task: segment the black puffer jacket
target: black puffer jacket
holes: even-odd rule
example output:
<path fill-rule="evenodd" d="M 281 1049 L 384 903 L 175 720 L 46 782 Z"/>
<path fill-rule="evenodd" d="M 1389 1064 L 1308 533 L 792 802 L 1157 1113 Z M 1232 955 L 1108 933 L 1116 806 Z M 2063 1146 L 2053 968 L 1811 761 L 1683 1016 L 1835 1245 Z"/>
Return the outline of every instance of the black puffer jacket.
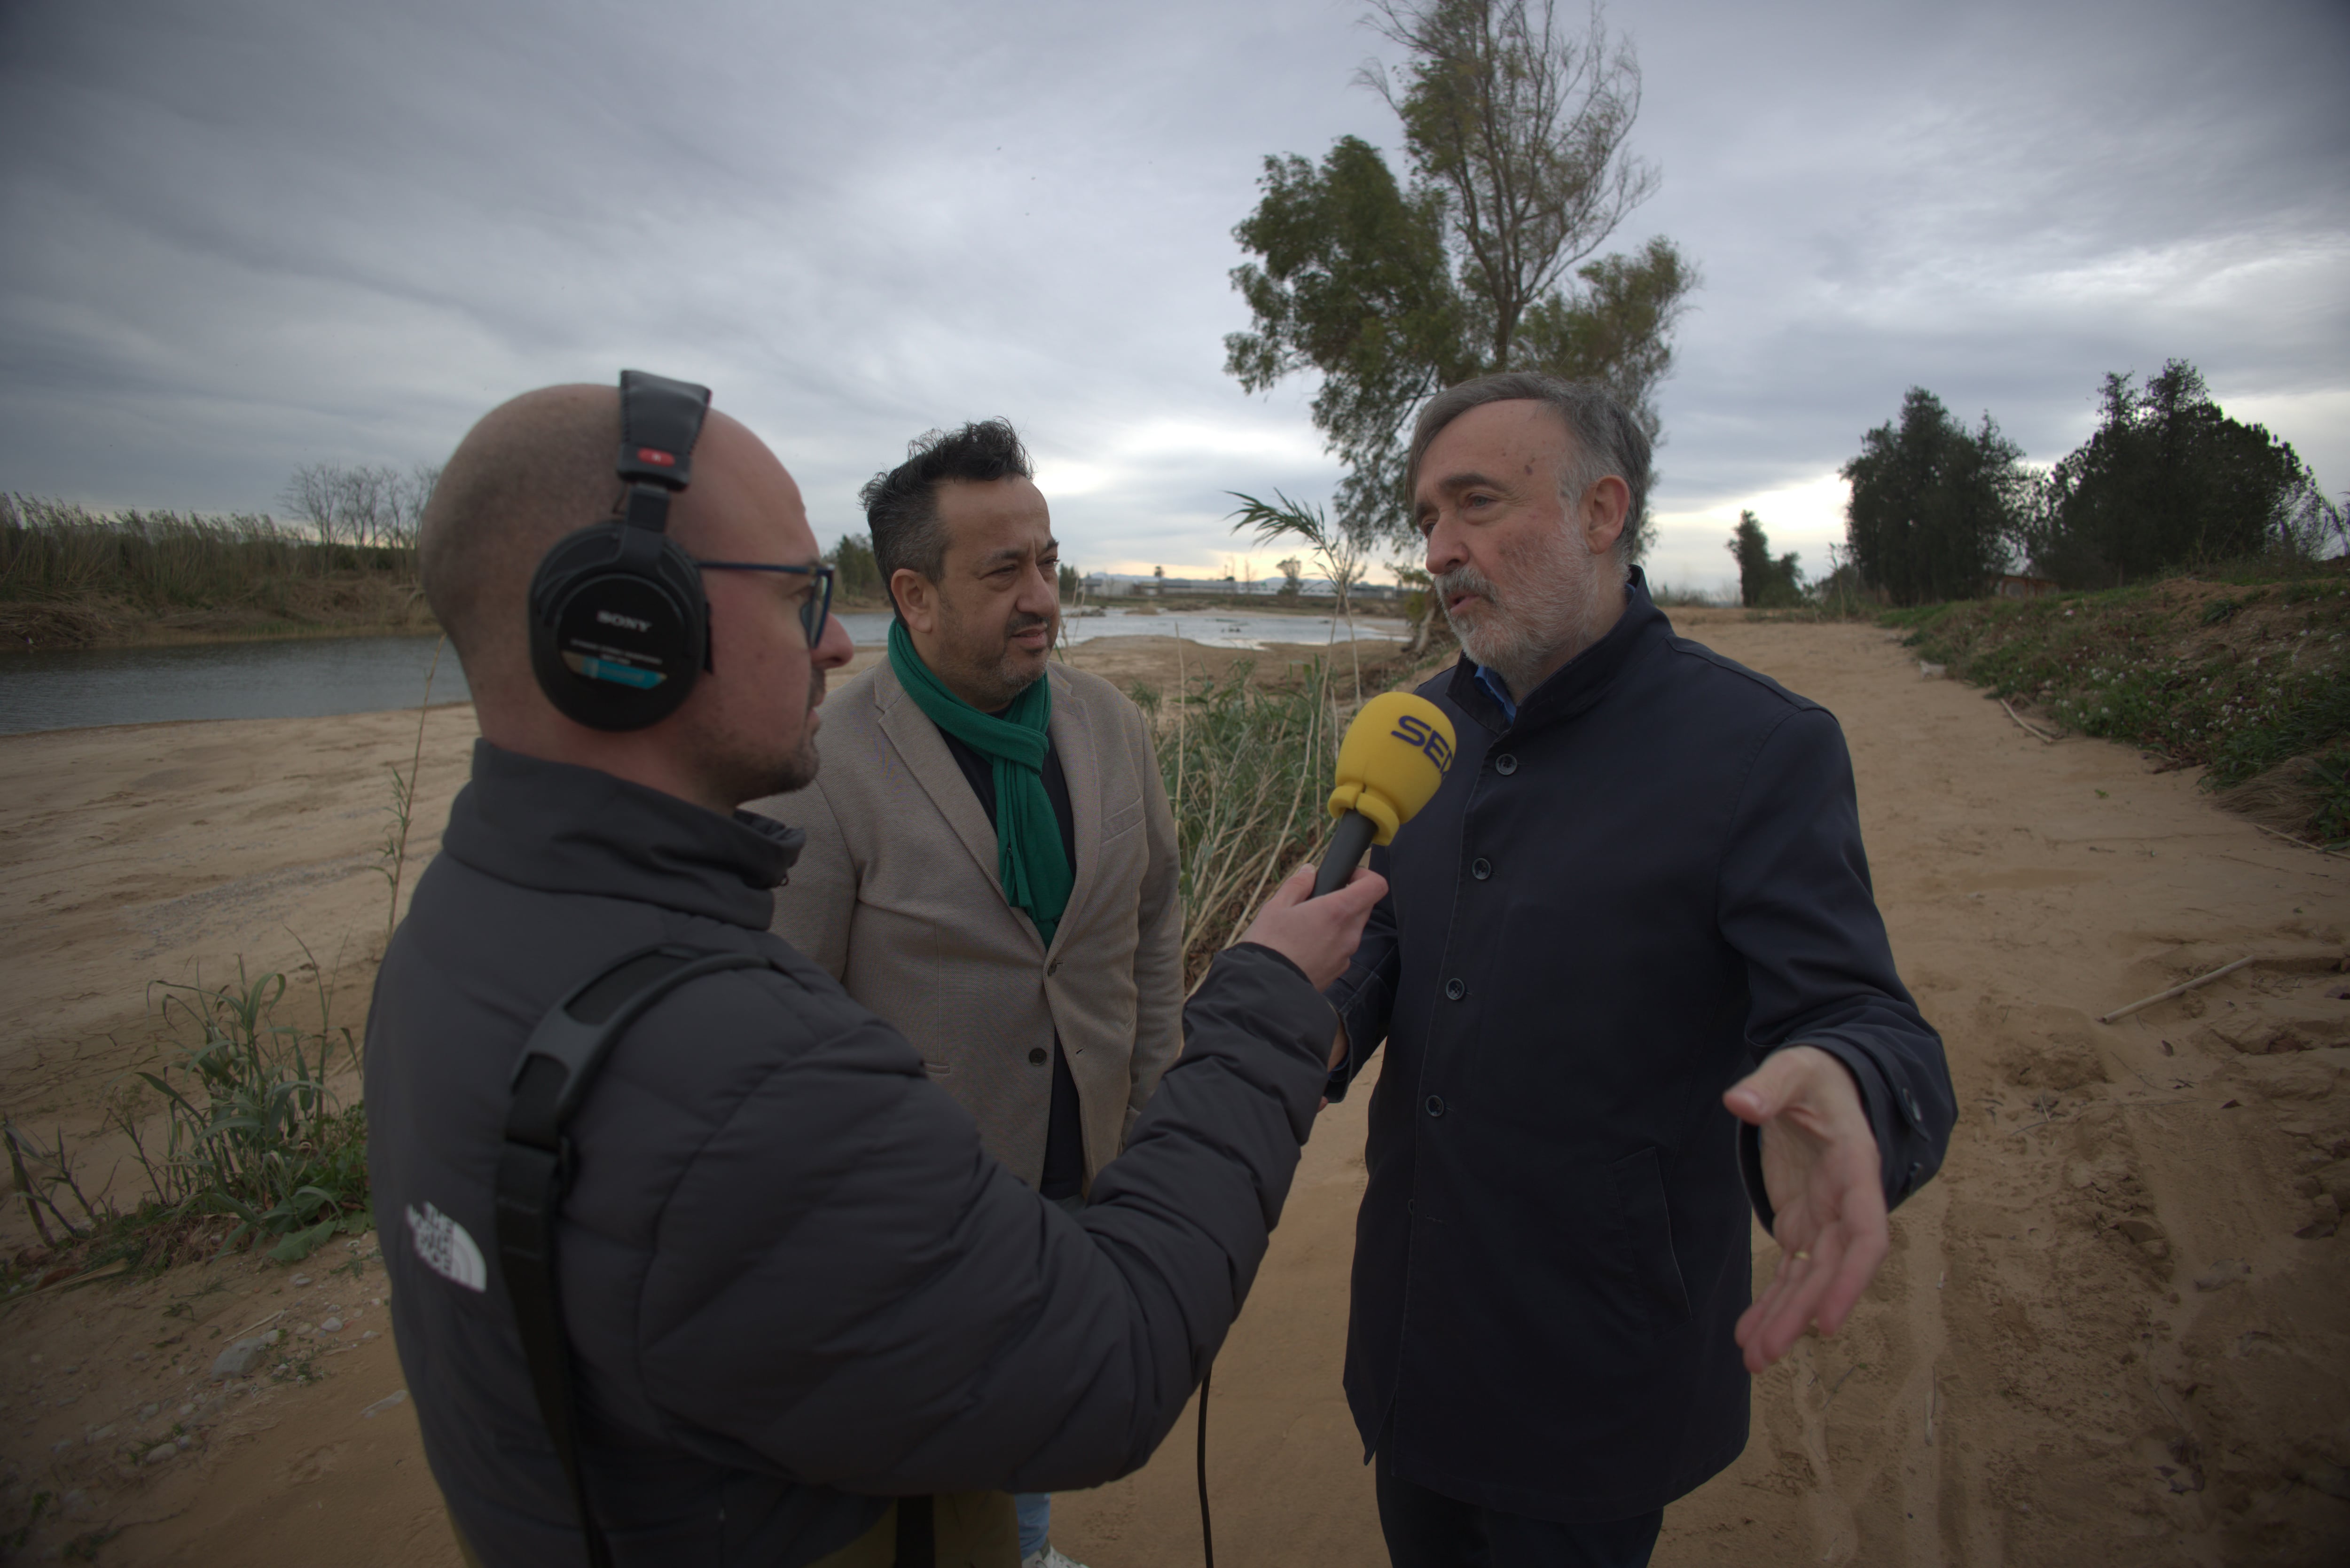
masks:
<path fill-rule="evenodd" d="M 1095 1485 L 1139 1466 L 1168 1431 L 1243 1303 L 1311 1126 L 1335 1018 L 1285 959 L 1256 947 L 1226 953 L 1187 1012 L 1187 1048 L 1080 1216 L 1061 1212 L 983 1155 L 969 1118 L 924 1075 L 917 1053 L 765 929 L 797 836 L 752 816 L 723 817 L 607 774 L 521 757 L 481 742 L 443 843 L 383 961 L 367 1033 L 370 1159 L 398 1343 L 435 1477 L 472 1543 L 493 1566 L 580 1561 L 569 1497 L 535 1403 L 495 1252 L 492 1195 L 515 1059 L 532 1026 L 569 990 L 631 950 L 666 941 L 772 956 L 784 967 L 712 975 L 671 993 L 623 1038 L 571 1129 L 580 1158 L 560 1230 L 560 1282 L 587 1408 L 589 1480 L 622 1563 L 804 1563 L 854 1539 L 879 1515 L 881 1496 L 979 1488 L 1051 1490 Z"/>

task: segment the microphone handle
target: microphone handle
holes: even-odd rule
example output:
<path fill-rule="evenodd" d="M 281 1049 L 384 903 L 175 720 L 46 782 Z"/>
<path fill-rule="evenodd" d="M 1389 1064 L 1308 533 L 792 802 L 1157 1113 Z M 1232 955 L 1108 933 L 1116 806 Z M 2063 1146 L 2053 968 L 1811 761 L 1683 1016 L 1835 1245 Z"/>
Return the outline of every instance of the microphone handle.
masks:
<path fill-rule="evenodd" d="M 1378 829 L 1375 821 L 1359 812 L 1349 810 L 1339 820 L 1320 865 L 1312 897 L 1323 897 L 1345 885 L 1370 846 Z"/>

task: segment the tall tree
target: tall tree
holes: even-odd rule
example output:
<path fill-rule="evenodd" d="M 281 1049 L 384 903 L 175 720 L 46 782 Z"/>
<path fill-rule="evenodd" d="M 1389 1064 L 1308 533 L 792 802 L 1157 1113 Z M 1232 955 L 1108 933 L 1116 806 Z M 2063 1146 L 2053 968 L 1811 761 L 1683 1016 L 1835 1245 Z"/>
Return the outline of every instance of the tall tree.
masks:
<path fill-rule="evenodd" d="M 2034 480 L 2021 465 L 2022 450 L 2002 434 L 1989 415 L 1971 431 L 1954 419 L 1932 393 L 1914 387 L 1906 395 L 1898 420 L 1865 433 L 1861 452 L 1840 470 L 1852 487 L 1847 508 L 1847 542 L 1864 583 L 1885 591 L 1898 606 L 1982 596 L 2008 564 L 2011 544 L 2021 533 Z"/>
<path fill-rule="evenodd" d="M 2172 572 L 2202 563 L 2268 554 L 2307 558 L 2340 537 L 2340 518 L 2291 446 L 2260 427 L 2226 417 L 2193 365 L 2174 359 L 2140 389 L 2126 375 L 2107 375 L 2100 395 L 2101 422 L 2087 442 L 2058 462 L 2049 475 L 2045 505 L 2028 542 L 2034 563 L 2067 587 L 2105 587 Z"/>
<path fill-rule="evenodd" d="M 823 559 L 835 567 L 835 590 L 843 598 L 864 599 L 887 599 L 868 534 L 843 534 L 832 550 L 824 555 Z"/>
<path fill-rule="evenodd" d="M 1802 582 L 1796 552 L 1773 558 L 1766 534 L 1752 511 L 1744 509 L 1726 547 L 1739 565 L 1742 604 L 1747 607 L 1774 607 L 1796 605 L 1802 599 Z"/>
<path fill-rule="evenodd" d="M 1335 499 L 1340 524 L 1364 539 L 1401 533 L 1401 479 L 1408 424 L 1421 401 L 1442 387 L 1477 373 L 1481 366 L 1468 346 L 1464 307 L 1451 274 L 1441 192 L 1426 186 L 1406 193 L 1376 148 L 1350 135 L 1338 140 L 1318 167 L 1295 154 L 1265 160 L 1263 201 L 1233 232 L 1243 246 L 1263 259 L 1234 269 L 1232 280 L 1252 307 L 1257 330 L 1227 336 L 1227 369 L 1250 392 L 1265 390 L 1293 371 L 1319 370 L 1324 379 L 1313 403 L 1313 419 L 1347 471 Z"/>
<path fill-rule="evenodd" d="M 1379 151 L 1357 137 L 1341 138 L 1318 166 L 1297 155 L 1266 159 L 1260 204 L 1233 232 L 1253 260 L 1232 274 L 1254 315 L 1254 330 L 1227 337 L 1227 370 L 1255 392 L 1298 370 L 1322 373 L 1313 417 L 1348 472 L 1336 493 L 1334 523 L 1367 543 L 1412 537 L 1401 480 L 1409 423 L 1422 400 L 1440 388 L 1490 370 L 1533 369 L 1608 384 L 1658 435 L 1652 393 L 1671 368 L 1670 330 L 1698 275 L 1668 239 L 1652 239 L 1637 253 L 1589 259 L 1659 182 L 1655 170 L 1627 150 L 1641 87 L 1630 47 L 1610 43 L 1596 8 L 1580 32 L 1559 27 L 1554 0 L 1379 0 L 1372 25 L 1409 52 L 1400 68 L 1366 67 L 1363 77 L 1401 119 L 1412 178 L 1400 183 Z"/>

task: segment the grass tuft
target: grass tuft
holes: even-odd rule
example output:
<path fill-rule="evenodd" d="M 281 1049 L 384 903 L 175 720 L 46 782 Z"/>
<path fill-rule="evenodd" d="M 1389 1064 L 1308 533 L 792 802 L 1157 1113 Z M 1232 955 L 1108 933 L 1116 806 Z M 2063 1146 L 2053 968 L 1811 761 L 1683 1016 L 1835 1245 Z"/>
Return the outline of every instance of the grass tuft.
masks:
<path fill-rule="evenodd" d="M 45 1142 L 12 1122 L 5 1129 L 16 1187 L 42 1237 L 43 1248 L 0 1264 L 0 1302 L 114 1279 L 154 1274 L 176 1261 L 264 1244 L 278 1262 L 297 1262 L 337 1233 L 370 1229 L 364 1109 L 339 1105 L 328 1084 L 338 1072 L 359 1066 L 359 1051 L 350 1030 L 330 1026 L 332 985 L 322 978 L 315 988 L 319 1023 L 310 1028 L 280 1022 L 279 1010 L 290 987 L 283 974 L 247 975 L 241 963 L 236 983 L 223 986 L 156 981 L 175 1040 L 163 1059 L 126 1075 L 109 1094 L 103 1127 L 126 1137 L 148 1189 L 130 1210 L 83 1191 L 62 1130 Z"/>
<path fill-rule="evenodd" d="M 117 1095 L 111 1113 L 114 1125 L 129 1136 L 159 1206 L 177 1213 L 225 1213 L 236 1220 L 226 1245 L 275 1238 L 272 1257 L 296 1262 L 338 1231 L 368 1226 L 364 1107 L 340 1107 L 327 1085 L 338 1066 L 358 1067 L 359 1049 L 349 1029 L 330 1027 L 332 989 L 322 978 L 317 986 L 318 1025 L 311 1030 L 277 1022 L 276 1009 L 289 989 L 284 974 L 246 975 L 241 963 L 234 986 L 161 982 L 164 1008 L 182 1041 L 160 1072 L 140 1070 L 134 1076 L 159 1098 L 166 1114 L 165 1147 L 151 1155 L 142 1131 L 146 1098 L 134 1084 Z"/>

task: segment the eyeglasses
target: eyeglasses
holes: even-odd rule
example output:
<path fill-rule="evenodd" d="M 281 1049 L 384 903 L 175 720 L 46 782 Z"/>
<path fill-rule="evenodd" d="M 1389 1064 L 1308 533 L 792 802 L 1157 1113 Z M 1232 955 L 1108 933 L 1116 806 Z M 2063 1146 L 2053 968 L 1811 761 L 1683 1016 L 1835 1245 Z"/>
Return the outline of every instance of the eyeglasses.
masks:
<path fill-rule="evenodd" d="M 702 560 L 693 563 L 701 570 L 726 570 L 782 573 L 812 576 L 812 592 L 802 603 L 799 614 L 809 649 L 814 649 L 821 639 L 827 621 L 837 568 L 827 565 L 792 565 Z"/>

